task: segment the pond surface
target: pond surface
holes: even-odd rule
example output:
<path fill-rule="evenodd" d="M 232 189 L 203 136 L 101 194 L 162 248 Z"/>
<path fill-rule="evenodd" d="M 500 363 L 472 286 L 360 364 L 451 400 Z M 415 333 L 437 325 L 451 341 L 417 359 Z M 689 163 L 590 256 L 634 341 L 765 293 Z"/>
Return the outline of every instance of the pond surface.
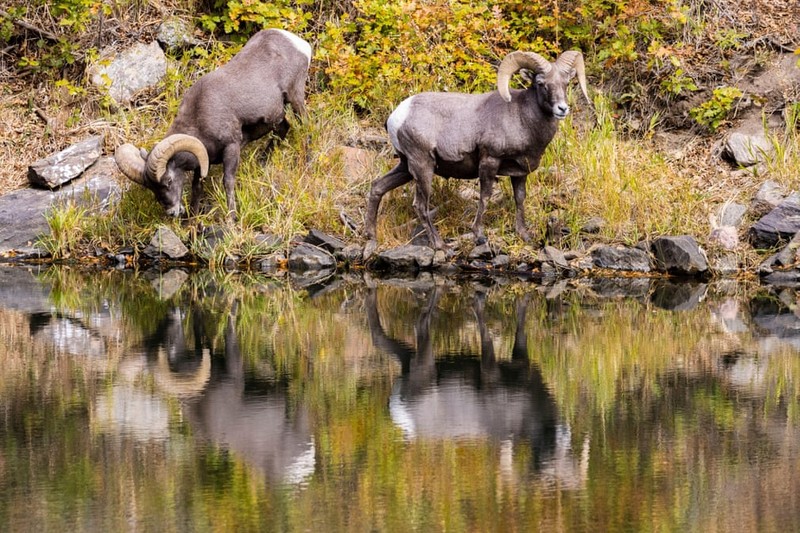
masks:
<path fill-rule="evenodd" d="M 734 283 L 679 285 L 660 280 L 580 280 L 544 286 L 521 281 L 454 280 L 423 275 L 415 279 L 379 280 L 364 275 L 320 280 L 275 280 L 255 275 L 173 271 L 163 273 L 0 267 L 0 531 L 797 531 L 800 527 L 800 322 L 796 292 Z"/>

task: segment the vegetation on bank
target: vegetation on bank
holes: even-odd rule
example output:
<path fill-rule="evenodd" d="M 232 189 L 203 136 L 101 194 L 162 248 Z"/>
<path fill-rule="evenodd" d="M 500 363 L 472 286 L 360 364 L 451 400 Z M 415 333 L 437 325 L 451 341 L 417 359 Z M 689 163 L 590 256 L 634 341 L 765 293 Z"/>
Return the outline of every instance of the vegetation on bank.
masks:
<path fill-rule="evenodd" d="M 532 50 L 551 57 L 566 49 L 580 48 L 586 57 L 594 109 L 574 97 L 576 113 L 563 123 L 539 171 L 530 176 L 526 212 L 534 234 L 546 241 L 548 220 L 555 218 L 575 231 L 593 216 L 605 220 L 599 239 L 632 243 L 652 235 L 689 233 L 703 239 L 709 230 L 709 217 L 727 200 L 746 202 L 761 180 L 746 173 L 732 173 L 711 158 L 712 133 L 725 130 L 747 96 L 734 86 L 735 80 L 765 65 L 772 47 L 792 28 L 780 2 L 755 2 L 743 9 L 735 1 L 673 0 L 501 1 L 435 0 L 368 0 L 251 2 L 246 0 L 172 1 L 158 6 L 133 0 L 110 3 L 93 0 L 14 0 L 0 15 L 0 59 L 8 81 L 1 86 L 0 117 L 23 112 L 0 127 L 21 132 L 0 143 L 0 155 L 12 163 L 0 172 L 0 190 L 20 186 L 26 164 L 90 133 L 104 133 L 109 153 L 122 141 L 150 147 L 162 136 L 175 113 L 184 90 L 199 76 L 228 60 L 251 34 L 263 27 L 283 27 L 311 41 L 315 52 L 308 91 L 309 117 L 267 154 L 264 140 L 245 149 L 237 183 L 238 223 L 225 222 L 219 168 L 208 179 L 209 211 L 190 224 L 167 220 L 149 192 L 133 185 L 107 215 L 93 216 L 74 208 L 54 211 L 49 218 L 54 233 L 45 244 L 57 258 L 78 255 L 89 247 L 113 251 L 149 240 L 156 225 L 167 223 L 197 251 L 199 227 L 226 223 L 225 237 L 211 264 L 227 256 L 246 258 L 262 253 L 251 237 L 257 232 L 275 233 L 286 240 L 312 227 L 351 239 L 357 237 L 340 222 L 345 217 L 360 225 L 369 182 L 394 165 L 388 143 L 359 180 L 348 178 L 339 146 L 354 143 L 368 130 L 379 131 L 393 106 L 410 94 L 424 90 L 491 91 L 497 62 L 510 50 Z M 108 45 L 118 49 L 136 40 L 151 40 L 160 22 L 170 14 L 192 21 L 200 44 L 172 55 L 168 75 L 162 86 L 138 96 L 131 107 L 119 107 L 86 80 L 85 69 Z M 433 203 L 440 208 L 437 223 L 445 238 L 467 233 L 474 214 L 476 184 L 435 179 Z M 414 219 L 409 185 L 389 194 L 379 218 L 378 237 L 386 244 L 405 242 Z M 773 138 L 779 155 L 768 169 L 770 176 L 790 187 L 800 183 L 796 106 L 788 110 L 786 132 Z M 490 205 L 485 218 L 490 237 L 513 252 L 522 252 L 523 244 L 513 233 L 513 202 L 507 180 L 500 180 L 502 193 Z M 682 150 L 663 150 L 662 132 L 679 128 L 692 133 Z M 562 245 L 577 246 L 577 236 Z"/>

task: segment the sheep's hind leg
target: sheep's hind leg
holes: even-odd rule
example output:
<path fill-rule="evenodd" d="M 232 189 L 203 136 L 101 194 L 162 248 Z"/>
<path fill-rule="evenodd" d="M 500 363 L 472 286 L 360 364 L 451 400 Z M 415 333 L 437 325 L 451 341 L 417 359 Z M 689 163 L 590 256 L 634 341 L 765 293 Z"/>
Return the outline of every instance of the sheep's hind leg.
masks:
<path fill-rule="evenodd" d="M 434 164 L 433 160 L 426 160 L 421 163 L 410 163 L 409 167 L 412 175 L 416 181 L 416 192 L 414 202 L 414 207 L 418 217 L 427 230 L 430 242 L 435 250 L 446 250 L 445 244 L 441 236 L 432 222 L 432 212 L 430 206 L 430 198 L 431 194 Z"/>
<path fill-rule="evenodd" d="M 236 174 L 240 161 L 240 145 L 233 143 L 226 146 L 223 152 L 223 183 L 226 194 L 228 217 L 233 221 L 237 220 L 235 193 L 235 184 Z"/>
<path fill-rule="evenodd" d="M 487 202 L 491 196 L 499 167 L 499 161 L 492 158 L 484 158 L 481 162 L 479 168 L 480 193 L 477 211 L 472 227 L 476 245 L 481 245 L 486 243 L 486 237 L 484 232 L 483 219 Z"/>
<path fill-rule="evenodd" d="M 405 160 L 401 158 L 401 161 L 391 170 L 383 176 L 373 181 L 369 193 L 367 205 L 367 211 L 365 216 L 364 235 L 371 240 L 376 240 L 376 223 L 379 206 L 383 196 L 390 191 L 407 183 L 413 179 L 408 170 L 407 164 Z"/>
<path fill-rule="evenodd" d="M 517 233 L 524 242 L 530 243 L 531 238 L 526 225 L 524 209 L 524 203 L 526 196 L 526 188 L 527 176 L 511 176 L 511 180 L 516 209 L 515 218 L 515 229 Z"/>

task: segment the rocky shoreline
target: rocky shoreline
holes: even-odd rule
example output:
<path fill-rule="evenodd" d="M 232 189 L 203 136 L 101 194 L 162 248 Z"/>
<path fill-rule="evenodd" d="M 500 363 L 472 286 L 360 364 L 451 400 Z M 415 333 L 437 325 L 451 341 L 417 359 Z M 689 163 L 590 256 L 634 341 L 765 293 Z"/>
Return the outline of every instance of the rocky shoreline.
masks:
<path fill-rule="evenodd" d="M 551 244 L 540 248 L 526 246 L 517 254 L 507 254 L 488 243 L 475 247 L 470 233 L 448 243 L 454 252 L 433 251 L 417 227 L 409 233 L 407 245 L 388 249 L 375 249 L 356 236 L 349 243 L 315 229 L 293 238 L 288 245 L 276 236 L 256 233 L 252 236 L 255 253 L 245 259 L 237 257 L 216 258 L 218 243 L 232 230 L 224 224 L 194 228 L 191 248 L 166 226 L 155 228 L 151 240 L 123 250 L 96 250 L 87 260 L 116 268 L 177 264 L 210 265 L 272 273 L 287 271 L 321 273 L 353 268 L 379 272 L 436 270 L 445 273 L 484 273 L 554 280 L 582 276 L 663 276 L 705 279 L 723 277 L 749 276 L 773 283 L 800 287 L 800 192 L 784 190 L 780 184 L 762 178 L 776 149 L 767 134 L 785 128 L 787 118 L 777 111 L 763 119 L 766 102 L 772 110 L 786 109 L 793 102 L 786 100 L 786 87 L 800 87 L 800 68 L 792 54 L 779 54 L 772 66 L 743 88 L 746 93 L 764 102 L 744 110 L 737 126 L 720 139 L 716 155 L 734 170 L 764 181 L 748 205 L 728 201 L 710 221 L 709 235 L 665 235 L 631 246 L 603 242 L 597 234 L 605 221 L 593 220 L 581 229 L 579 249 L 562 250 Z M 90 213 L 102 212 L 121 197 L 127 182 L 121 175 L 112 156 L 103 156 L 103 136 L 94 136 L 30 165 L 28 177 L 31 186 L 0 197 L 0 262 L 45 261 L 49 259 L 39 240 L 51 231 L 44 214 L 53 207 L 71 203 Z M 129 76 L 143 71 L 124 67 L 130 62 L 152 61 L 159 66 L 147 79 L 119 79 L 114 86 L 139 88 L 159 82 L 164 70 L 162 49 L 155 45 L 120 54 L 109 66 L 107 76 Z M 357 163 L 374 157 L 375 149 L 358 147 L 375 143 L 357 143 L 340 147 L 344 157 Z M 347 234 L 358 235 L 359 227 L 350 220 L 343 220 Z M 548 243 L 561 243 L 559 229 L 548 231 Z M 766 257 L 758 265 L 752 257 Z M 115 95 L 115 99 L 125 100 L 124 95 Z"/>
<path fill-rule="evenodd" d="M 285 271 L 325 275 L 352 268 L 378 272 L 429 271 L 519 276 L 548 280 L 589 276 L 639 275 L 705 279 L 746 275 L 759 276 L 764 282 L 800 286 L 800 192 L 785 190 L 775 182 L 765 181 L 748 206 L 732 202 L 723 206 L 715 220 L 711 220 L 712 232 L 704 238 L 688 235 L 665 235 L 630 246 L 598 242 L 593 227 L 582 228 L 581 250 L 562 250 L 549 244 L 539 249 L 528 246 L 518 255 L 509 255 L 487 243 L 474 247 L 470 233 L 450 242 L 453 252 L 434 251 L 416 227 L 409 236 L 409 244 L 393 248 L 372 250 L 359 239 L 349 242 L 315 229 L 296 237 L 287 245 L 275 236 L 257 233 L 253 235 L 254 244 L 264 251 L 246 260 L 236 257 L 225 257 L 222 267 L 229 270 L 240 269 L 269 273 Z M 70 202 L 91 212 L 101 212 L 122 196 L 122 180 L 112 156 L 100 156 L 102 137 L 93 137 L 31 165 L 29 176 L 31 187 L 0 197 L 0 262 L 48 261 L 48 256 L 37 240 L 50 231 L 44 214 L 49 208 Z M 227 229 L 224 225 L 197 228 L 193 253 L 167 225 L 156 228 L 150 242 L 121 250 L 96 250 L 88 260 L 115 268 L 128 268 L 155 265 L 208 265 Z M 755 268 L 740 264 L 741 253 L 746 247 L 755 251 L 775 250 Z M 710 250 L 704 249 L 698 242 L 706 242 Z"/>

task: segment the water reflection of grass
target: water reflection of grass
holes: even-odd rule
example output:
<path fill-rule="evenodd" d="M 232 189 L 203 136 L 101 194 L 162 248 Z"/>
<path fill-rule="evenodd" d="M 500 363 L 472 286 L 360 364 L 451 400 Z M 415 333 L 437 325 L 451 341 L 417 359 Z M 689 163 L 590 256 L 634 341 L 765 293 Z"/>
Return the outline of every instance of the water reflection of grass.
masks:
<path fill-rule="evenodd" d="M 316 296 L 258 276 L 193 274 L 173 297 L 163 301 L 147 280 L 116 273 L 89 276 L 71 272 L 52 272 L 46 280 L 54 284 L 58 309 L 90 312 L 107 299 L 122 309 L 122 350 L 137 346 L 171 305 L 185 307 L 184 321 L 198 320 L 218 359 L 223 352 L 228 316 L 235 315 L 236 335 L 247 372 L 261 379 L 287 381 L 290 411 L 300 404 L 309 410 L 315 447 L 315 469 L 302 485 L 287 490 L 222 445 L 198 446 L 175 401 L 169 442 L 139 443 L 107 433 L 86 431 L 97 391 L 121 380 L 113 371 L 102 378 L 81 358 L 65 358 L 29 345 L 26 319 L 16 312 L 0 311 L 0 362 L 3 366 L 0 399 L 14 425 L 0 425 L 0 489 L 28 485 L 35 494 L 15 492 L 0 507 L 0 519 L 24 521 L 22 512 L 35 513 L 37 522 L 51 526 L 66 515 L 68 525 L 102 525 L 101 529 L 126 528 L 131 515 L 141 529 L 179 530 L 186 523 L 202 530 L 258 530 L 268 524 L 278 530 L 525 530 L 532 528 L 562 530 L 714 529 L 716 516 L 722 525 L 759 524 L 745 498 L 768 498 L 796 488 L 797 462 L 783 466 L 779 460 L 794 460 L 800 362 L 791 346 L 763 354 L 763 376 L 752 391 L 731 383 L 719 359 L 732 346 L 750 358 L 759 354 L 759 344 L 750 331 L 723 336 L 707 307 L 672 313 L 635 300 L 596 300 L 570 291 L 550 300 L 530 284 L 479 288 L 485 295 L 483 314 L 497 359 L 508 359 L 514 340 L 517 302 L 525 296 L 528 311 L 525 326 L 530 360 L 538 366 L 563 420 L 570 423 L 573 453 L 589 442 L 589 475 L 579 488 L 567 488 L 561 478 L 549 475 L 533 447 L 515 444 L 510 455 L 504 444 L 489 439 L 467 442 L 405 439 L 388 414 L 388 401 L 399 374 L 398 360 L 376 349 L 363 312 L 367 289 L 357 281 Z M 478 358 L 482 348 L 473 286 L 444 284 L 430 323 L 434 355 Z M 385 331 L 414 348 L 420 311 L 429 303 L 430 291 L 378 284 L 377 305 Z M 783 516 L 777 496 L 775 506 L 766 503 L 757 511 L 777 519 Z M 45 499 L 53 504 L 34 510 Z M 738 494 L 725 487 L 733 482 Z"/>

